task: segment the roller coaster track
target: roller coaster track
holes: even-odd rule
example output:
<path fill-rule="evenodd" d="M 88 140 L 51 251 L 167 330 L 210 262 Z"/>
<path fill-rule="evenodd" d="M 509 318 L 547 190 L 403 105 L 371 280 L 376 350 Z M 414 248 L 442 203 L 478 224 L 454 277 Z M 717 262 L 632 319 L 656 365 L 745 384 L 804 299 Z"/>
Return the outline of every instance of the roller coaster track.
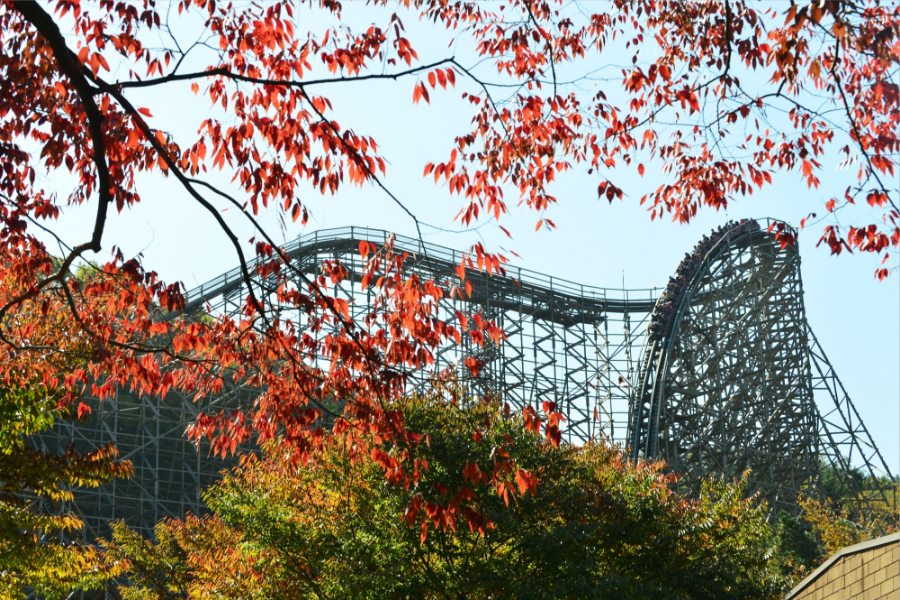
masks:
<path fill-rule="evenodd" d="M 504 276 L 468 272 L 473 294 L 445 298 L 438 310 L 450 321 L 457 310 L 477 313 L 496 322 L 508 335 L 504 344 L 479 347 L 466 342 L 438 349 L 433 373 L 456 368 L 462 356 L 475 355 L 486 364 L 477 377 L 464 380 L 474 395 L 497 394 L 516 409 L 554 400 L 567 418 L 565 436 L 571 443 L 603 438 L 628 448 L 634 459 L 663 461 L 682 476 L 677 485 L 690 495 L 707 475 L 738 476 L 750 469 L 750 493 L 759 492 L 777 509 L 795 512 L 798 493 L 819 494 L 836 483 L 859 492 L 865 503 L 897 503 L 890 488 L 870 489 L 875 477 L 892 475 L 805 319 L 798 248 L 779 244 L 768 227 L 781 224 L 749 222 L 729 225 L 687 255 L 667 288 L 636 290 L 590 287 L 514 267 Z M 135 463 L 135 474 L 129 482 L 78 492 L 76 504 L 90 526 L 91 535 L 106 533 L 109 519 L 124 518 L 147 535 L 159 519 L 203 510 L 198 493 L 224 465 L 199 456 L 181 433 L 201 409 L 231 407 L 252 401 L 253 392 L 237 388 L 203 406 L 172 394 L 165 399 L 126 396 L 94 411 L 91 423 L 60 427 L 38 440 L 46 449 L 60 448 L 72 440 L 82 447 L 112 441 Z M 282 247 L 299 272 L 318 275 L 322 260 L 340 260 L 350 276 L 331 292 L 349 301 L 354 317 L 370 311 L 371 290 L 361 287 L 360 241 L 384 245 L 388 232 L 354 227 L 312 233 Z M 404 269 L 448 287 L 460 284 L 455 272 L 463 253 L 403 236 L 392 236 L 395 249 L 409 254 Z M 189 292 L 186 312 L 236 315 L 249 292 L 237 268 Z M 258 278 L 253 284 L 259 297 L 271 298 L 275 281 Z M 411 385 L 425 388 L 432 373 L 419 373 Z M 284 314 L 301 323 L 304 316 Z"/>
<path fill-rule="evenodd" d="M 734 477 L 749 469 L 751 473 L 751 492 L 762 492 L 774 506 L 790 508 L 799 493 L 823 485 L 822 476 L 838 478 L 843 486 L 862 495 L 874 493 L 862 489 L 858 474 L 889 475 L 889 470 L 805 319 L 799 253 L 796 246 L 782 246 L 768 230 L 753 220 L 721 229 L 716 239 L 705 239 L 680 265 L 672 283 L 653 309 L 650 332 L 646 336 L 629 416 L 628 443 L 633 456 L 664 460 L 671 469 L 681 474 L 680 486 L 689 493 L 696 492 L 703 478 L 712 473 Z M 891 502 L 890 489 L 878 488 L 878 501 Z"/>

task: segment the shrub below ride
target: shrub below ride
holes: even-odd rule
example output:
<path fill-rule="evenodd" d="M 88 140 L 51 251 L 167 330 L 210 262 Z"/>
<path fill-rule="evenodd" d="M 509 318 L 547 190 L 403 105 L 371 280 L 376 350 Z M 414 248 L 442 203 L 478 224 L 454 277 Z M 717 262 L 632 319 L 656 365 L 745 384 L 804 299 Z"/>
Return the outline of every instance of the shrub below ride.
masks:
<path fill-rule="evenodd" d="M 803 511 L 802 518 L 809 526 L 819 543 L 821 554 L 819 563 L 843 548 L 899 531 L 897 499 L 900 493 L 896 483 L 884 478 L 873 483 L 886 487 L 892 486 L 893 505 L 880 504 L 868 505 L 867 510 L 860 510 L 866 493 L 872 493 L 865 491 L 857 497 L 850 494 L 841 497 L 822 500 L 801 496 L 798 503 Z"/>
<path fill-rule="evenodd" d="M 777 552 L 781 565 L 782 572 L 794 583 L 798 583 L 812 570 L 827 558 L 819 541 L 816 534 L 805 520 L 799 520 L 785 511 L 779 511 L 773 527 L 777 541 Z"/>
<path fill-rule="evenodd" d="M 816 497 L 801 494 L 796 502 L 801 511 L 797 518 L 781 511 L 772 527 L 777 539 L 777 551 L 784 575 L 796 585 L 839 550 L 898 531 L 898 499 L 900 495 L 898 480 L 887 477 L 866 477 L 857 472 L 848 474 L 855 479 L 853 486 L 838 475 L 833 466 L 822 463 L 820 469 L 823 484 Z"/>
<path fill-rule="evenodd" d="M 373 454 L 355 455 L 340 441 L 326 441 L 324 450 L 304 465 L 273 444 L 259 457 L 248 458 L 205 495 L 213 514 L 160 523 L 155 546 L 118 523 L 114 542 L 106 544 L 110 559 L 130 561 L 132 585 L 122 590 L 127 599 L 157 599 L 173 597 L 271 598 L 278 597 L 342 598 L 774 598 L 782 596 L 788 583 L 781 577 L 765 507 L 742 497 L 744 482 L 708 481 L 698 499 L 688 501 L 671 490 L 659 464 L 633 464 L 617 449 L 600 442 L 578 447 L 554 444 L 535 434 L 534 417 L 510 416 L 496 403 L 480 402 L 465 408 L 433 397 L 403 400 L 400 405 L 408 430 L 430 433 L 427 443 L 408 448 L 390 447 L 372 439 Z M 389 455 L 415 451 L 421 470 L 417 485 L 388 484 L 381 451 Z"/>

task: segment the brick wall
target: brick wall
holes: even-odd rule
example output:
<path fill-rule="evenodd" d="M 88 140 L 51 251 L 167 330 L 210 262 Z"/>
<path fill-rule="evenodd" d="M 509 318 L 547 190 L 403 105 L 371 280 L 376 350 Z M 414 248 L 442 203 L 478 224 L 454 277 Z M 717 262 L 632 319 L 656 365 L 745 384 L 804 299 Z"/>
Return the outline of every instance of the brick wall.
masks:
<path fill-rule="evenodd" d="M 852 599 L 869 600 L 900 600 L 900 537 L 896 534 L 844 549 L 830 559 L 809 576 L 788 595 L 786 600 L 848 600 Z"/>

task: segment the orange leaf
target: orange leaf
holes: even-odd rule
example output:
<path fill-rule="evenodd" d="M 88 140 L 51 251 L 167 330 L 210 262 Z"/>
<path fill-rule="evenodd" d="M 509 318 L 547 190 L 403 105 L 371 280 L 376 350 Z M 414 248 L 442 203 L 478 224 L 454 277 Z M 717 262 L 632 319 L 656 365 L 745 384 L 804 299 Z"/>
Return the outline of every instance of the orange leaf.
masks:
<path fill-rule="evenodd" d="M 128 135 L 127 146 L 132 148 L 137 146 L 139 142 L 139 135 L 138 130 L 130 129 Z"/>
<path fill-rule="evenodd" d="M 144 116 L 152 118 L 152 115 L 148 109 L 146 108 L 140 107 L 142 108 L 138 108 L 138 112 L 144 115 Z"/>
<path fill-rule="evenodd" d="M 79 401 L 77 412 L 77 417 L 79 420 L 82 419 L 85 414 L 91 414 L 91 408 L 87 405 Z"/>
<path fill-rule="evenodd" d="M 520 492 L 523 496 L 528 491 L 532 489 L 533 483 L 533 478 L 523 469 L 519 469 L 516 475 L 515 479 L 516 483 L 519 488 Z"/>
<path fill-rule="evenodd" d="M 366 257 L 369 251 L 369 245 L 367 241 L 364 240 L 359 242 L 359 249 L 360 255 L 364 258 Z"/>

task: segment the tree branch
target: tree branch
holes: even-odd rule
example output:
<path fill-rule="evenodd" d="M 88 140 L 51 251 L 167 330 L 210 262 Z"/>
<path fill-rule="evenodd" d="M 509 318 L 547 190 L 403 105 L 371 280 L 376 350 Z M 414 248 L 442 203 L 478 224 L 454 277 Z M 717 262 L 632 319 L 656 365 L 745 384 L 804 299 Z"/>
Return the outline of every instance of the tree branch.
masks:
<path fill-rule="evenodd" d="M 99 205 L 91 241 L 77 246 L 73 250 L 65 260 L 61 272 L 67 271 L 72 262 L 86 250 L 97 252 L 101 251 L 101 241 L 107 215 L 108 204 L 112 201 L 110 175 L 105 156 L 106 152 L 103 137 L 103 116 L 93 98 L 95 91 L 89 84 L 82 71 L 82 66 L 76 55 L 69 49 L 58 27 L 51 17 L 37 2 L 29 1 L 11 4 L 42 36 L 49 44 L 60 69 L 70 80 L 81 100 L 88 120 L 93 152 L 93 161 L 97 167 L 98 181 Z"/>
<path fill-rule="evenodd" d="M 173 74 L 158 78 L 148 80 L 123 82 L 112 84 L 105 84 L 92 92 L 96 94 L 109 92 L 111 87 L 120 90 L 130 88 L 137 88 L 150 87 L 176 81 L 182 81 L 217 76 L 253 84 L 295 88 L 302 89 L 308 86 L 336 83 L 346 83 L 373 80 L 397 79 L 405 76 L 419 73 L 455 61 L 451 58 L 392 74 L 375 74 L 349 78 L 341 77 L 302 81 L 297 81 L 252 77 L 235 72 L 225 67 L 219 67 L 205 71 L 180 74 Z"/>
<path fill-rule="evenodd" d="M 263 307 L 252 288 L 252 279 L 243 250 L 237 237 L 214 206 L 200 194 L 196 190 L 191 183 L 191 180 L 182 173 L 169 153 L 161 144 L 137 110 L 120 91 L 113 86 L 105 85 L 107 90 L 117 101 L 129 115 L 159 156 L 163 159 L 167 166 L 191 196 L 211 214 L 225 233 L 234 247 L 239 259 L 242 274 L 248 287 L 248 292 L 252 305 L 268 323 L 268 318 Z"/>
<path fill-rule="evenodd" d="M 424 238 L 422 234 L 418 218 L 390 191 L 370 168 L 366 162 L 359 154 L 357 150 L 346 143 L 341 133 L 333 124 L 315 105 L 312 100 L 304 89 L 300 88 L 301 94 L 307 101 L 319 118 L 321 123 L 325 124 L 334 134 L 344 148 L 355 158 L 357 162 L 373 181 L 413 220 L 416 227 L 419 239 L 424 245 Z M 452 61 L 452 59 L 447 59 L 436 64 L 441 64 Z"/>
<path fill-rule="evenodd" d="M 0 308 L 0 323 L 10 308 L 35 295 L 55 281 L 65 288 L 68 271 L 75 260 L 88 250 L 99 253 L 109 204 L 112 200 L 110 175 L 105 155 L 106 151 L 103 136 L 103 117 L 93 97 L 93 91 L 82 71 L 82 66 L 76 55 L 69 49 L 58 27 L 49 14 L 34 1 L 17 2 L 12 5 L 22 16 L 24 20 L 31 24 L 49 44 L 61 72 L 67 76 L 81 99 L 84 110 L 88 120 L 88 127 L 92 144 L 92 159 L 97 169 L 99 202 L 91 241 L 76 245 L 65 258 L 56 274 L 41 281 L 31 289 L 12 299 Z M 4 341 L 9 342 L 4 336 Z"/>
<path fill-rule="evenodd" d="M 557 96 L 557 79 L 556 77 L 554 55 L 551 43 L 548 35 L 545 39 L 545 44 L 549 55 L 549 59 L 553 81 L 553 95 L 555 99 Z M 536 27 L 543 33 L 544 33 L 536 19 L 531 8 L 531 0 L 526 0 L 525 6 L 529 16 Z"/>
<path fill-rule="evenodd" d="M 837 65 L 839 61 L 838 53 L 840 48 L 840 44 L 835 42 L 835 54 L 830 71 L 841 98 L 848 121 L 849 121 L 856 139 L 857 146 L 868 164 L 869 170 L 875 179 L 882 191 L 887 192 L 889 191 L 882 182 L 871 161 L 871 158 L 862 143 L 863 136 L 859 129 L 848 102 L 843 87 L 840 80 L 840 76 L 837 72 Z M 885 194 L 892 208 L 898 212 L 898 207 L 890 197 L 889 193 Z"/>

